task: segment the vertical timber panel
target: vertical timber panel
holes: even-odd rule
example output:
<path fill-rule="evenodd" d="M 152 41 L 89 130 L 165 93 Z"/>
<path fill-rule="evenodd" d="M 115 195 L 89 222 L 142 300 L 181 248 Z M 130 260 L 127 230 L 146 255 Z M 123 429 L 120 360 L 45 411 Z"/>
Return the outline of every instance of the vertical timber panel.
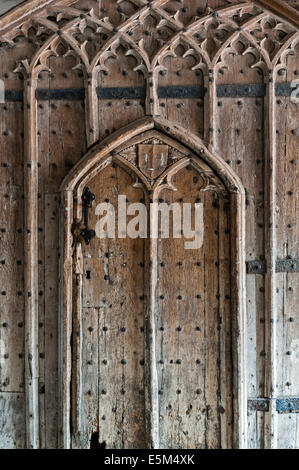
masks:
<path fill-rule="evenodd" d="M 105 98 L 105 89 L 110 88 L 115 88 L 120 87 L 120 89 L 128 87 L 138 88 L 139 87 L 146 87 L 142 73 L 137 73 L 134 69 L 137 65 L 136 57 L 127 56 L 128 46 L 119 45 L 116 50 L 117 57 L 108 58 L 104 63 L 104 70 L 99 73 L 98 77 L 99 91 L 103 96 L 99 101 L 99 136 L 100 140 L 112 133 L 116 130 L 140 118 L 144 115 L 144 99 L 131 97 L 120 99 L 109 99 Z"/>
<path fill-rule="evenodd" d="M 298 242 L 298 202 L 299 198 L 298 185 L 298 105 L 292 101 L 290 96 L 278 96 L 276 100 L 277 114 L 276 112 L 277 164 L 277 251 L 278 259 L 295 259 L 299 257 Z M 299 364 L 299 321 L 297 310 L 299 292 L 298 287 L 298 273 L 278 273 L 277 279 L 278 316 L 277 333 L 277 394 L 281 396 L 294 397 L 298 396 L 299 392 L 298 370 Z M 298 448 L 298 414 L 278 414 L 277 446 L 282 449 L 289 448 L 293 449 Z M 298 75 L 298 46 L 286 57 L 285 66 L 277 75 L 277 84 L 291 83 Z"/>
<path fill-rule="evenodd" d="M 227 214 L 221 201 L 210 191 L 201 191 L 202 181 L 195 169 L 187 167 L 176 174 L 172 182 L 177 189 L 175 193 L 164 190 L 159 196 L 167 203 L 178 203 L 182 209 L 182 203 L 192 203 L 201 201 L 204 207 L 204 246 L 198 250 L 185 250 L 184 239 L 180 239 L 172 228 L 170 239 L 159 241 L 159 286 L 158 290 L 159 316 L 156 320 L 160 413 L 160 436 L 162 448 L 216 448 L 231 446 L 232 440 L 231 424 L 232 400 L 230 392 L 232 385 L 231 367 L 230 296 L 229 270 L 227 255 L 229 248 L 229 237 L 227 231 Z M 225 422 L 221 427 L 221 414 Z"/>
<path fill-rule="evenodd" d="M 88 381 L 83 382 L 83 401 L 87 400 L 86 395 L 86 386 L 92 391 L 98 389 L 98 406 L 85 419 L 94 426 L 93 432 L 97 432 L 100 445 L 109 448 L 144 448 L 145 442 L 144 421 L 145 417 L 144 400 L 144 308 L 145 297 L 144 273 L 147 268 L 144 261 L 144 243 L 142 239 L 133 240 L 129 238 L 123 238 L 124 233 L 120 239 L 93 239 L 89 246 L 83 245 L 83 303 L 84 311 L 91 310 L 98 313 L 92 320 L 98 323 L 98 334 L 93 336 L 95 342 L 89 347 L 98 348 L 97 374 L 90 375 Z M 121 167 L 115 163 L 104 170 L 89 183 L 89 187 L 96 196 L 95 206 L 106 201 L 117 208 L 117 195 L 124 195 L 130 203 L 139 202 L 143 195 L 143 190 L 133 188 L 134 179 Z M 94 229 L 98 220 L 93 208 L 90 212 L 90 227 Z M 88 328 L 97 328 L 89 322 Z M 83 338 L 83 352 L 86 346 Z M 95 418 L 99 423 L 94 423 Z"/>
<path fill-rule="evenodd" d="M 24 90 L 24 124 L 25 128 L 24 181 L 25 204 L 24 229 L 24 262 L 25 272 L 24 277 L 25 285 L 24 289 L 25 307 L 25 380 L 26 402 L 26 421 L 27 431 L 26 435 L 27 447 L 35 449 L 39 447 L 39 419 L 38 386 L 39 375 L 38 352 L 38 272 L 37 268 L 38 227 L 38 166 L 37 143 L 37 113 L 35 93 L 37 82 L 35 75 L 29 78 L 26 73 L 26 84 Z"/>
<path fill-rule="evenodd" d="M 0 345 L 0 388 L 1 392 L 0 407 L 1 422 L 0 426 L 1 448 L 26 448 L 25 389 L 25 324 L 24 307 L 25 297 L 24 274 L 24 236 L 25 232 L 24 221 L 24 122 L 23 103 L 16 101 L 7 101 L 0 105 L 0 139 L 1 153 L 0 157 L 1 165 L 0 171 L 1 179 L 0 188 L 2 204 L 1 218 L 0 249 L 1 257 L 0 274 L 1 293 L 0 304 Z M 0 48 L 0 78 L 3 82 L 4 88 L 23 95 L 23 75 L 14 73 L 16 61 L 25 56 L 31 57 L 35 47 L 25 38 L 19 38 L 14 42 L 13 47 L 6 42 L 2 42 Z"/>
<path fill-rule="evenodd" d="M 162 61 L 163 68 L 160 72 L 159 77 L 159 86 L 162 87 L 161 91 L 160 104 L 161 116 L 170 121 L 178 122 L 182 126 L 203 138 L 204 134 L 204 79 L 203 75 L 204 65 L 200 56 L 191 50 L 190 46 L 183 43 L 179 43 L 174 50 L 171 55 L 166 56 Z M 197 87 L 194 98 L 185 98 L 181 96 L 176 96 L 175 89 L 181 86 L 193 88 Z"/>
<path fill-rule="evenodd" d="M 84 155 L 86 148 L 84 102 L 80 100 L 71 101 L 67 99 L 46 101 L 39 99 L 38 104 L 39 178 L 39 233 L 41 250 L 39 255 L 40 279 L 40 303 L 42 307 L 39 313 L 40 319 L 40 362 L 42 375 L 40 385 L 41 421 L 41 434 L 43 438 L 42 447 L 51 448 L 57 448 L 58 422 L 57 382 L 58 370 L 58 297 L 59 245 L 59 213 L 60 195 L 59 190 L 62 180 L 76 162 Z M 82 74 L 72 70 L 75 62 L 73 57 L 65 57 L 66 47 L 63 43 L 57 47 L 58 57 L 53 57 L 49 59 L 50 74 L 46 72 L 40 73 L 38 84 L 40 89 L 47 90 L 82 88 L 83 84 Z"/>
<path fill-rule="evenodd" d="M 264 110 L 263 97 L 228 97 L 218 96 L 216 102 L 216 110 L 214 134 L 215 138 L 215 150 L 235 171 L 245 186 L 246 194 L 246 245 L 245 252 L 246 260 L 263 260 L 265 256 L 264 241 L 264 166 Z M 248 397 L 264 397 L 265 357 L 265 321 L 264 317 L 265 293 L 264 275 L 248 276 L 246 277 L 247 331 L 247 359 L 246 363 L 247 377 L 247 391 Z M 217 86 L 253 84 L 263 84 L 263 72 L 257 68 L 252 69 L 252 56 L 242 54 L 248 46 L 245 39 L 240 38 L 233 43 L 233 53 L 225 55 L 225 60 L 221 65 L 215 78 Z M 249 418 L 251 446 L 253 441 L 258 448 L 262 445 L 263 429 L 263 416 L 250 413 Z M 256 433 L 256 437 L 252 436 Z"/>
<path fill-rule="evenodd" d="M 0 228 L 0 282 L 1 286 L 0 299 L 0 333 L 1 347 L 0 390 L 4 392 L 24 392 L 24 278 L 23 274 L 24 264 L 23 235 L 23 210 L 24 205 L 23 194 L 23 169 L 22 165 L 23 155 L 23 115 L 21 103 L 7 103 L 0 105 L 1 116 L 0 129 L 0 143 L 1 147 L 0 166 L 1 179 L 0 194 L 2 205 Z"/>

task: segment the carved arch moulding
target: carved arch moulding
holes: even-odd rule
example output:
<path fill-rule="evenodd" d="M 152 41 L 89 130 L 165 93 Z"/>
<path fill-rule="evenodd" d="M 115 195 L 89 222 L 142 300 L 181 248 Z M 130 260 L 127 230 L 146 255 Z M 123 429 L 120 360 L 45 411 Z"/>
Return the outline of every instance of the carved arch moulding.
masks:
<path fill-rule="evenodd" d="M 195 165 L 204 182 L 204 190 L 215 191 L 227 200 L 233 214 L 230 225 L 231 260 L 232 304 L 231 320 L 233 349 L 233 411 L 234 415 L 233 446 L 243 448 L 247 447 L 247 424 L 245 348 L 246 329 L 245 286 L 245 191 L 239 179 L 228 164 L 223 162 L 221 158 L 210 152 L 201 139 L 190 133 L 186 135 L 184 128 L 159 118 L 146 117 L 118 131 L 90 150 L 71 171 L 61 186 L 61 258 L 60 277 L 61 281 L 60 310 L 60 382 L 61 386 L 60 411 L 61 446 L 67 448 L 72 446 L 72 433 L 77 432 L 80 436 L 80 420 L 74 417 L 70 431 L 71 413 L 80 401 L 80 387 L 71 393 L 71 385 L 74 372 L 72 365 L 72 353 L 69 347 L 72 334 L 74 317 L 80 316 L 80 300 L 82 296 L 80 282 L 74 281 L 74 273 L 79 273 L 78 268 L 82 257 L 80 248 L 82 241 L 77 236 L 77 230 L 73 228 L 79 226 L 84 217 L 82 197 L 89 183 L 109 165 L 120 165 L 133 175 L 134 187 L 144 186 L 150 193 L 153 200 L 158 200 L 160 192 L 164 188 L 175 189 L 172 185 L 172 176 L 182 168 Z M 153 369 L 156 363 L 154 345 L 155 320 L 154 307 L 150 301 L 145 314 L 145 323 L 149 322 L 149 326 L 152 337 L 146 344 L 151 345 L 152 351 L 146 365 L 149 369 L 149 384 L 150 390 L 148 408 L 153 416 L 148 425 L 146 432 L 152 448 L 159 448 L 158 423 L 159 419 L 155 416 L 158 406 L 156 402 L 158 396 Z M 157 175 L 152 176 L 145 172 L 136 158 L 136 147 L 141 143 L 168 146 L 168 159 Z M 150 271 L 154 271 L 156 263 L 152 261 Z M 151 256 L 155 256 L 151 242 Z"/>
<path fill-rule="evenodd" d="M 25 72 L 27 95 L 29 89 L 34 108 L 38 76 L 43 71 L 52 72 L 47 64 L 50 56 L 57 53 L 57 49 L 61 43 L 66 45 L 66 55 L 71 55 L 76 59 L 73 68 L 83 75 L 85 82 L 86 122 L 87 144 L 92 146 L 99 138 L 99 121 L 97 100 L 99 85 L 99 74 L 108 75 L 107 62 L 113 60 L 117 61 L 118 48 L 123 48 L 125 55 L 134 60 L 133 71 L 143 76 L 145 81 L 145 115 L 161 115 L 159 84 L 159 76 L 168 73 L 164 58 L 175 57 L 180 43 L 184 48 L 184 58 L 190 57 L 194 58 L 193 73 L 204 76 L 204 88 L 203 92 L 206 96 L 205 117 L 205 140 L 213 144 L 213 136 L 208 129 L 213 129 L 216 95 L 215 78 L 222 66 L 224 55 L 235 53 L 234 46 L 238 41 L 244 44 L 243 55 L 251 54 L 255 59 L 251 67 L 261 67 L 267 84 L 268 79 L 273 80 L 277 71 L 281 69 L 281 57 L 288 52 L 292 53 L 298 40 L 298 33 L 296 28 L 288 22 L 283 22 L 268 12 L 250 2 L 242 2 L 212 10 L 208 8 L 202 11 L 196 10 L 192 16 L 185 17 L 181 10 L 173 8 L 172 2 L 164 0 L 155 0 L 151 2 L 139 0 L 132 2 L 118 2 L 108 8 L 90 9 L 74 7 L 72 1 L 47 2 L 34 12 L 26 16 L 13 27 L 0 27 L 0 39 L 3 47 L 15 47 L 22 38 L 30 42 L 35 51 L 32 57 L 27 57 L 17 63 L 15 69 L 16 73 Z"/>

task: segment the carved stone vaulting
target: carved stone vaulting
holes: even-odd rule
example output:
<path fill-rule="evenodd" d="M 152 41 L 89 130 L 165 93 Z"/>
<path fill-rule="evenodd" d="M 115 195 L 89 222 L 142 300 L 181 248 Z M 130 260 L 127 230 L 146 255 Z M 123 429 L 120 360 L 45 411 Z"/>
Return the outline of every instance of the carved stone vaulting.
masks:
<path fill-rule="evenodd" d="M 299 10 L 297 1 L 185 0 L 31 0 L 0 16 L 0 223 L 0 448 L 100 448 L 115 449 L 152 448 L 156 449 L 299 448 L 299 315 L 298 190 Z M 162 208 L 169 216 L 168 227 L 162 215 Z M 184 229 L 175 222 L 184 220 Z"/>

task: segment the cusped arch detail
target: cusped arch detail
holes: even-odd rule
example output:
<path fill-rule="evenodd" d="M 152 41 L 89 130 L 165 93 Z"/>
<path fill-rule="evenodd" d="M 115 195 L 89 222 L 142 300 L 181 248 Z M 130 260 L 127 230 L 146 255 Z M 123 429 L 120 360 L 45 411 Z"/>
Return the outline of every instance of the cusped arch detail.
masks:
<path fill-rule="evenodd" d="M 73 191 L 83 178 L 85 174 L 93 170 L 98 163 L 108 155 L 112 153 L 121 145 L 133 138 L 144 132 L 154 129 L 162 133 L 161 134 L 173 139 L 186 147 L 199 156 L 222 180 L 229 193 L 237 193 L 241 195 L 245 195 L 245 190 L 238 176 L 228 164 L 220 157 L 210 151 L 204 141 L 192 133 L 179 125 L 157 117 L 145 117 L 117 131 L 99 143 L 93 146 L 90 150 L 75 166 L 64 180 L 61 186 L 61 191 Z"/>
<path fill-rule="evenodd" d="M 193 155 L 211 170 L 222 182 L 229 194 L 229 201 L 231 213 L 230 231 L 231 261 L 231 315 L 232 337 L 233 381 L 233 410 L 234 415 L 233 434 L 233 448 L 247 448 L 247 414 L 245 344 L 246 335 L 245 272 L 245 191 L 239 178 L 227 164 L 218 156 L 210 152 L 202 140 L 178 125 L 159 118 L 143 118 L 116 132 L 101 142 L 93 146 L 89 151 L 71 171 L 64 181 L 61 187 L 61 202 L 62 200 L 60 227 L 61 232 L 60 309 L 60 382 L 61 386 L 60 391 L 61 447 L 71 448 L 71 430 L 70 425 L 71 399 L 70 386 L 72 378 L 72 355 L 69 347 L 72 335 L 73 310 L 73 290 L 72 281 L 74 261 L 73 257 L 74 249 L 72 231 L 76 215 L 74 209 L 78 201 L 78 195 L 91 175 L 95 175 L 102 169 L 101 164 L 110 164 L 116 156 L 116 150 L 121 146 L 125 146 L 134 140 L 138 142 L 138 136 L 145 134 L 149 131 L 154 131 L 168 142 L 172 141 L 186 150 L 186 159 L 191 159 Z M 123 162 L 127 167 L 129 162 Z M 133 169 L 137 176 L 137 171 Z"/>

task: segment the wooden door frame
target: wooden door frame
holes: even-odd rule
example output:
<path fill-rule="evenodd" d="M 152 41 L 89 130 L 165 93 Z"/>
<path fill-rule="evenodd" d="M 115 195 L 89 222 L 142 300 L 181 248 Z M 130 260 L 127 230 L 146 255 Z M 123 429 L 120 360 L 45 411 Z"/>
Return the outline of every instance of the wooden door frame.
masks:
<path fill-rule="evenodd" d="M 240 180 L 229 165 L 224 162 L 220 157 L 211 153 L 201 139 L 178 125 L 160 118 L 145 117 L 119 130 L 91 149 L 78 163 L 64 180 L 61 187 L 60 236 L 60 289 L 59 312 L 59 442 L 60 448 L 71 448 L 71 442 L 70 418 L 72 359 L 71 343 L 72 327 L 72 279 L 73 267 L 72 246 L 73 242 L 71 232 L 74 219 L 73 206 L 73 193 L 88 173 L 92 172 L 103 159 L 117 147 L 144 132 L 149 130 L 154 129 L 175 140 L 191 150 L 210 166 L 222 180 L 230 195 L 231 214 L 232 214 L 230 231 L 232 274 L 232 309 L 231 313 L 232 325 L 233 394 L 233 448 L 247 448 L 247 402 L 245 352 L 246 348 L 246 320 L 245 247 L 245 190 Z"/>
<path fill-rule="evenodd" d="M 29 15 L 36 14 L 44 8 L 51 6 L 57 2 L 57 0 L 28 0 L 11 9 L 0 17 L 0 32 L 16 27 L 22 22 L 26 20 Z M 299 12 L 294 8 L 289 5 L 283 0 L 248 0 L 248 4 L 253 3 L 262 9 L 296 27 L 299 27 Z M 72 4 L 74 0 L 64 0 L 63 6 L 67 6 Z"/>

